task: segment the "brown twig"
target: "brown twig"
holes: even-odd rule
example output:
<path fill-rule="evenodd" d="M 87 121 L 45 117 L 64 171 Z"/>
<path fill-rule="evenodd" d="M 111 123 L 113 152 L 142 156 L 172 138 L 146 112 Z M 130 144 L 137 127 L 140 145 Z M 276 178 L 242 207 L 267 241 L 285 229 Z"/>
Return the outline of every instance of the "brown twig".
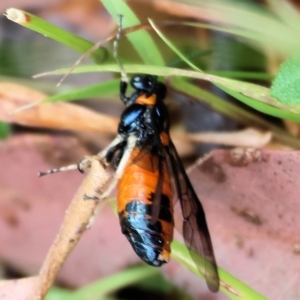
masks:
<path fill-rule="evenodd" d="M 56 277 L 63 264 L 70 253 L 76 245 L 87 228 L 89 228 L 101 203 L 97 199 L 109 179 L 109 176 L 98 161 L 94 160 L 86 177 L 76 193 L 66 212 L 64 219 L 58 234 L 49 251 L 40 271 L 38 283 L 33 293 L 33 297 L 30 299 L 39 300 L 44 299 L 44 298 Z M 85 200 L 88 196 L 89 200 L 85 201 Z"/>

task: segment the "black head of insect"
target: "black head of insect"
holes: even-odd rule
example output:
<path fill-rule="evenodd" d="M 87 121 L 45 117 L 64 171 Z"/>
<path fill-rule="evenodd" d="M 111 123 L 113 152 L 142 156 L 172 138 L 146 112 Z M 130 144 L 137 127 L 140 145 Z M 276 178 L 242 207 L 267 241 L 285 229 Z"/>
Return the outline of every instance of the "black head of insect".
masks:
<path fill-rule="evenodd" d="M 150 95 L 154 94 L 158 97 L 157 98 L 162 100 L 166 97 L 167 90 L 164 84 L 158 81 L 157 80 L 157 76 L 151 75 L 139 74 L 132 76 L 130 83 L 133 88 L 139 93 L 145 93 L 147 97 L 152 96 Z"/>
<path fill-rule="evenodd" d="M 148 139 L 155 140 L 159 139 L 159 134 L 163 131 L 169 132 L 169 116 L 167 108 L 163 100 L 165 98 L 167 91 L 166 86 L 161 82 L 157 81 L 157 76 L 140 74 L 132 76 L 130 83 L 134 90 L 134 91 L 128 98 L 126 95 L 126 89 L 122 90 L 125 85 L 120 85 L 120 92 L 122 101 L 127 105 L 121 116 L 118 131 L 118 133 L 122 135 L 126 139 L 129 134 L 134 134 L 137 138 L 138 143 L 143 143 Z"/>

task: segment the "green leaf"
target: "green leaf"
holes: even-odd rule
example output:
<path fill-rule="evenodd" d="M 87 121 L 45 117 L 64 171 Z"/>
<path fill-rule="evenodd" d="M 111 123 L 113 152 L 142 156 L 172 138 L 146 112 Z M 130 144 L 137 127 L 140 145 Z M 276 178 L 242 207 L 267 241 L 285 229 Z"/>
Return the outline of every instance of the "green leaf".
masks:
<path fill-rule="evenodd" d="M 6 17 L 10 20 L 30 29 L 52 39 L 73 49 L 82 53 L 84 53 L 92 47 L 94 44 L 76 35 L 50 23 L 32 14 L 28 13 L 24 11 L 13 8 L 9 8 L 6 12 Z M 112 60 L 112 58 L 105 48 L 101 47 L 92 53 L 91 57 L 98 63 L 102 62 L 105 60 Z"/>
<path fill-rule="evenodd" d="M 11 128 L 10 124 L 0 121 L 0 139 L 3 139 L 7 137 L 11 134 Z"/>
<path fill-rule="evenodd" d="M 300 112 L 300 57 L 294 57 L 285 61 L 281 66 L 272 84 L 271 91 L 271 95 L 276 98 L 282 103 L 286 105 L 293 105 L 293 106 L 297 105 Z"/>

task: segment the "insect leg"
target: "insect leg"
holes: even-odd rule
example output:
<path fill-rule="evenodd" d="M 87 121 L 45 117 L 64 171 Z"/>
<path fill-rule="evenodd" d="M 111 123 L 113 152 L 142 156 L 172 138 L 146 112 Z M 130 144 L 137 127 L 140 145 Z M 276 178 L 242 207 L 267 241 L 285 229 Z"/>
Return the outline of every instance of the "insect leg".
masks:
<path fill-rule="evenodd" d="M 127 89 L 129 80 L 127 75 L 123 67 L 123 66 L 118 57 L 118 50 L 119 44 L 122 34 L 122 18 L 123 16 L 121 14 L 117 17 L 119 17 L 119 23 L 118 32 L 115 40 L 113 45 L 114 49 L 114 57 L 119 67 L 121 75 L 120 88 L 120 97 L 122 101 L 122 102 L 126 104 L 130 99 L 130 97 L 127 97 L 126 94 Z"/>
<path fill-rule="evenodd" d="M 61 168 L 56 168 L 50 169 L 46 171 L 42 172 L 38 172 L 38 176 L 40 177 L 51 174 L 61 172 L 73 170 L 76 170 L 77 168 L 77 164 L 72 164 L 72 165 L 60 167 Z"/>
<path fill-rule="evenodd" d="M 101 195 L 99 200 L 103 199 L 109 196 L 114 188 L 115 188 L 118 182 L 123 175 L 125 168 L 134 148 L 136 144 L 137 137 L 133 135 L 130 135 L 127 140 L 127 144 L 122 157 L 116 170 L 112 180 L 107 189 Z"/>
<path fill-rule="evenodd" d="M 121 135 L 117 135 L 115 139 L 105 148 L 96 155 L 94 156 L 87 156 L 85 157 L 76 164 L 68 165 L 70 166 L 65 166 L 58 168 L 49 169 L 49 170 L 43 172 L 39 172 L 38 175 L 39 177 L 55 173 L 67 171 L 74 170 L 78 169 L 81 173 L 84 173 L 84 170 L 90 168 L 92 159 L 93 160 L 99 160 L 105 168 L 109 163 L 106 158 L 112 148 L 117 146 L 118 144 L 123 142 L 125 140 L 124 139 Z"/>
<path fill-rule="evenodd" d="M 99 159 L 104 160 L 104 162 L 107 166 L 110 162 L 111 151 L 113 151 L 113 149 L 118 148 L 118 145 L 124 142 L 125 138 L 119 134 L 118 134 L 112 142 L 105 148 L 96 155 Z"/>
<path fill-rule="evenodd" d="M 108 158 L 110 157 L 111 150 L 115 148 L 121 143 L 123 143 L 124 139 L 121 135 L 117 135 L 113 141 L 106 147 L 97 154 L 93 156 L 87 156 L 78 162 L 77 166 L 78 170 L 82 173 L 91 166 L 91 161 L 96 160 L 100 161 L 104 168 L 105 168 L 109 165 L 110 161 Z"/>

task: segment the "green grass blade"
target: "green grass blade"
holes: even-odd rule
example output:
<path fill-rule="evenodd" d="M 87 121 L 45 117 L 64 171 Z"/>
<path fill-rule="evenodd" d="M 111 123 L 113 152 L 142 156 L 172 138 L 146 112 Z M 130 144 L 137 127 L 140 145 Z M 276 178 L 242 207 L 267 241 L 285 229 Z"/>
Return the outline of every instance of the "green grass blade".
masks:
<path fill-rule="evenodd" d="M 273 107 L 264 103 L 251 98 L 241 94 L 231 89 L 225 87 L 221 85 L 216 85 L 228 94 L 249 106 L 259 111 L 279 118 L 288 120 L 300 123 L 300 114 L 295 114 L 276 107 Z"/>
<path fill-rule="evenodd" d="M 66 300 L 73 299 L 71 298 L 74 292 L 68 290 L 63 288 L 56 287 L 52 287 L 47 294 L 45 298 L 45 300 Z"/>
<path fill-rule="evenodd" d="M 272 11 L 275 12 L 276 16 L 284 23 L 290 28 L 296 31 L 298 31 L 300 26 L 299 13 L 296 7 L 292 5 L 293 4 L 285 1 L 271 0 L 267 0 L 266 2 Z"/>
<path fill-rule="evenodd" d="M 107 295 L 117 290 L 132 284 L 134 284 L 151 277 L 160 275 L 160 270 L 146 265 L 140 265 L 142 266 L 133 267 L 125 270 L 121 272 L 97 281 L 91 284 L 89 284 L 73 292 L 63 289 L 54 287 L 50 291 L 45 300 L 54 300 L 58 299 L 71 300 L 96 299 L 111 299 L 106 297 Z"/>
<path fill-rule="evenodd" d="M 14 113 L 22 111 L 33 107 L 43 103 L 53 102 L 68 101 L 83 100 L 89 98 L 89 99 L 102 97 L 106 96 L 115 95 L 119 93 L 119 85 L 120 79 L 113 79 L 107 81 L 77 89 L 67 92 L 53 95 L 42 100 L 25 105 L 15 110 L 14 109 Z"/>
<path fill-rule="evenodd" d="M 278 101 L 270 95 L 270 89 L 251 83 L 249 83 L 217 76 L 210 76 L 210 81 L 212 82 L 237 99 L 250 106 L 260 111 L 280 118 L 287 119 L 300 122 L 300 107 L 286 105 Z M 194 70 L 203 73 L 200 69 L 191 62 L 164 36 L 162 32 L 158 29 L 153 21 L 149 20 L 150 24 L 165 43 L 186 63 Z M 293 71 L 297 74 L 297 78 L 293 81 L 298 82 L 299 75 L 299 71 Z M 296 95 L 290 94 L 292 99 L 296 98 Z M 299 113 L 299 115 L 292 113 L 294 112 Z M 223 88 L 224 84 L 227 88 Z M 219 83 L 223 82 L 222 86 Z M 298 70 L 300 68 L 293 68 Z M 247 95 L 251 96 L 253 97 L 247 97 Z M 289 66 L 289 71 L 291 68 Z M 285 87 L 287 84 L 285 82 Z M 298 66 L 299 64 L 297 60 Z M 286 90 L 285 94 L 287 94 Z M 299 92 L 297 95 L 299 96 Z"/>
<path fill-rule="evenodd" d="M 298 32 L 275 16 L 269 11 L 260 6 L 243 1 L 239 1 L 238 6 L 236 1 L 226 0 L 217 1 L 195 0 L 177 0 L 174 2 L 179 2 L 182 4 L 187 4 L 194 14 L 205 15 L 207 21 L 217 22 L 222 24 L 218 29 L 226 28 L 235 29 L 237 28 L 240 32 L 239 36 L 243 36 L 246 38 L 251 38 L 255 41 L 259 42 L 265 46 L 273 48 L 282 53 L 288 54 L 292 54 L 299 49 L 300 43 L 298 36 Z"/>
<path fill-rule="evenodd" d="M 76 89 L 69 92 L 58 94 L 49 97 L 35 104 L 50 102 L 66 101 L 83 100 L 89 98 L 97 98 L 111 95 L 115 95 L 119 93 L 119 84 L 120 80 L 118 79 L 114 79 L 88 86 L 86 86 L 82 88 Z"/>
<path fill-rule="evenodd" d="M 250 112 L 224 100 L 184 80 L 180 78 L 174 77 L 171 82 L 173 88 L 203 103 L 204 103 L 215 111 L 216 111 L 240 123 L 250 126 L 255 126 L 272 131 L 273 136 L 278 140 L 286 145 L 296 148 L 300 148 L 300 140 L 287 132 L 281 128 L 277 126 L 272 124 Z"/>
<path fill-rule="evenodd" d="M 3 139 L 9 136 L 11 133 L 12 132 L 10 124 L 0 121 L 0 139 Z"/>
<path fill-rule="evenodd" d="M 201 72 L 202 72 L 200 69 L 187 59 L 186 58 L 175 46 L 172 42 L 168 40 L 158 28 L 153 21 L 149 19 L 149 22 L 152 27 L 161 39 L 179 56 L 182 60 L 183 61 L 187 64 L 193 69 L 196 71 Z"/>
<path fill-rule="evenodd" d="M 274 76 L 268 73 L 261 72 L 257 72 L 237 71 L 220 71 L 216 70 L 216 71 L 209 70 L 209 74 L 218 76 L 223 77 L 235 79 L 239 79 L 256 80 L 261 80 L 270 81 L 274 79 Z"/>
<path fill-rule="evenodd" d="M 233 300 L 248 299 L 263 300 L 268 299 L 263 296 L 255 291 L 239 280 L 220 268 L 218 268 L 220 279 L 220 285 L 221 283 L 220 289 Z M 190 256 L 188 250 L 185 245 L 181 243 L 176 240 L 172 241 L 172 257 L 178 261 L 187 268 L 191 270 L 191 271 L 199 276 L 203 277 L 198 271 L 198 270 Z"/>
<path fill-rule="evenodd" d="M 285 117 L 295 120 L 298 114 L 300 115 L 300 107 L 287 105 L 281 103 L 274 98 L 270 96 L 270 89 L 251 83 L 231 79 L 203 73 L 195 72 L 195 71 L 149 65 L 136 65 L 133 64 L 129 65 L 123 65 L 127 73 L 134 73 L 155 74 L 159 76 L 180 76 L 192 78 L 196 78 L 212 82 L 212 83 L 219 84 L 240 94 L 248 97 L 249 101 L 253 101 L 252 106 L 256 105 L 257 100 L 265 104 L 261 106 L 262 111 L 267 114 L 272 114 L 274 111 L 274 107 L 286 112 Z M 118 72 L 120 68 L 115 64 L 107 64 L 103 65 L 80 66 L 73 72 L 76 73 L 107 71 Z M 46 73 L 48 75 L 56 75 L 63 74 L 68 69 L 62 69 Z"/>
<path fill-rule="evenodd" d="M 13 8 L 11 8 L 6 10 L 6 17 L 10 20 L 30 29 L 52 39 L 73 49 L 81 53 L 84 53 L 92 47 L 93 43 L 90 42 L 75 35 L 36 16 L 27 12 Z M 112 60 L 112 58 L 105 48 L 100 48 L 92 53 L 91 57 L 98 63 L 102 62 L 105 60 Z"/>
<path fill-rule="evenodd" d="M 147 64 L 152 64 L 161 66 L 165 64 L 164 60 L 160 52 L 152 38 L 149 33 L 145 30 L 140 30 L 131 33 L 127 35 L 128 40 L 129 40 L 143 61 Z M 118 23 L 118 15 L 123 15 L 123 19 L 122 21 L 124 29 L 132 26 L 140 25 L 140 21 L 131 9 L 129 5 L 125 1 L 121 0 L 102 0 L 102 3 L 106 8 L 117 23 Z"/>
<path fill-rule="evenodd" d="M 137 73 L 154 74 L 160 76 L 179 76 L 202 79 L 208 81 L 226 88 L 248 97 L 249 104 L 252 100 L 251 106 L 256 107 L 257 102 L 261 102 L 260 110 L 265 113 L 273 115 L 280 118 L 284 115 L 284 118 L 292 120 L 296 120 L 300 114 L 300 106 L 295 105 L 293 106 L 281 103 L 270 95 L 270 89 L 259 85 L 242 81 L 216 76 L 214 75 L 187 70 L 149 65 L 123 65 L 127 73 Z M 119 68 L 115 65 L 105 64 L 107 65 L 95 66 L 79 66 L 74 73 L 77 73 L 107 71 L 118 72 Z M 52 75 L 61 74 L 67 70 L 65 68 L 51 72 Z M 280 110 L 284 111 L 286 113 L 276 113 Z M 242 99 L 241 97 L 237 97 L 237 99 Z M 279 110 L 275 110 L 276 107 Z"/>
<path fill-rule="evenodd" d="M 146 265 L 141 265 L 143 266 L 134 267 L 96 282 L 85 286 L 74 293 L 72 300 L 93 299 L 97 299 L 123 287 L 140 281 L 160 273 L 159 269 L 154 268 Z"/>

